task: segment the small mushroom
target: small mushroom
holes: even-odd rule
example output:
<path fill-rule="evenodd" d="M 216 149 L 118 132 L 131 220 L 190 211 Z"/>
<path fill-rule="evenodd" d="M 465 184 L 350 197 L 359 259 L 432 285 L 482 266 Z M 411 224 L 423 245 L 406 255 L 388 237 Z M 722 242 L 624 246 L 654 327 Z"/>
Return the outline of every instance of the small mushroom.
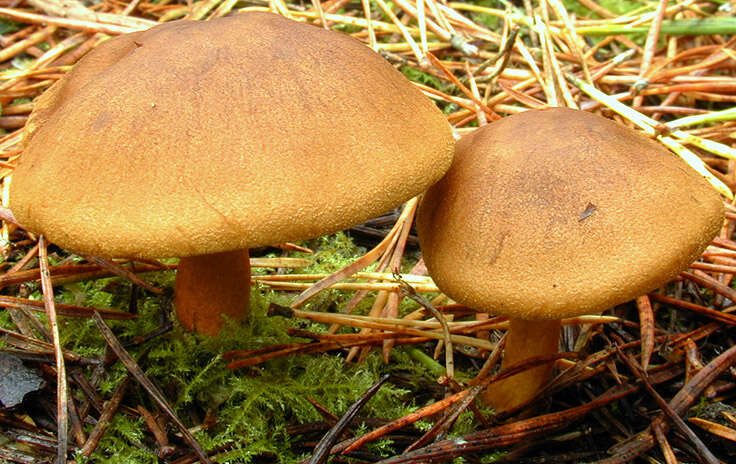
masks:
<path fill-rule="evenodd" d="M 205 22 L 177 21 L 111 39 L 95 49 L 38 100 L 25 134 L 24 150 L 14 174 L 9 204 L 19 223 L 67 249 L 104 257 L 150 258 L 181 257 L 175 292 L 175 307 L 183 327 L 212 335 L 219 331 L 223 314 L 233 319 L 245 318 L 250 290 L 248 248 L 315 237 L 338 231 L 384 212 L 418 194 L 440 178 L 452 161 L 454 142 L 444 115 L 390 64 L 354 38 L 268 13 L 250 12 Z"/>
<path fill-rule="evenodd" d="M 557 352 L 561 318 L 598 313 L 665 284 L 696 259 L 720 229 L 725 211 L 720 197 L 707 182 L 673 154 L 651 139 L 602 117 L 581 111 L 559 108 L 511 115 L 477 130 L 458 141 L 455 158 L 449 172 L 426 193 L 418 211 L 417 227 L 426 265 L 439 288 L 454 300 L 477 310 L 509 317 L 510 325 L 502 369 L 535 356 Z M 507 411 L 530 400 L 551 377 L 552 364 L 534 368 L 491 385 L 482 397 L 498 411 Z"/>

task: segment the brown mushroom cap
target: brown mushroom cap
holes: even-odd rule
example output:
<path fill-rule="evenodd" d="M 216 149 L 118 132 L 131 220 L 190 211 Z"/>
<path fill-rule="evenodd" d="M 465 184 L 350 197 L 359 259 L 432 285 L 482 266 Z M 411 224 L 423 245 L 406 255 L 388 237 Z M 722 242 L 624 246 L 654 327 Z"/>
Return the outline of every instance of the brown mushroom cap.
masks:
<path fill-rule="evenodd" d="M 531 111 L 501 119 L 458 140 L 455 160 L 444 178 L 428 190 L 420 206 L 417 220 L 420 242 L 428 269 L 440 288 L 457 301 L 483 311 L 520 319 L 554 319 L 599 312 L 651 290 L 667 282 L 694 261 L 720 229 L 724 215 L 721 198 L 702 177 L 658 143 L 612 121 L 586 112 L 560 108 L 541 111 Z"/>
<path fill-rule="evenodd" d="M 70 249 L 102 256 L 151 257 L 199 255 L 312 237 L 336 231 L 382 213 L 421 192 L 440 178 L 451 162 L 454 143 L 448 123 L 440 111 L 385 60 L 351 37 L 267 13 L 246 13 L 207 22 L 177 21 L 109 40 L 95 49 L 39 100 L 29 123 L 24 152 L 13 177 L 10 205 L 17 219 L 31 230 L 45 233 L 51 241 Z"/>

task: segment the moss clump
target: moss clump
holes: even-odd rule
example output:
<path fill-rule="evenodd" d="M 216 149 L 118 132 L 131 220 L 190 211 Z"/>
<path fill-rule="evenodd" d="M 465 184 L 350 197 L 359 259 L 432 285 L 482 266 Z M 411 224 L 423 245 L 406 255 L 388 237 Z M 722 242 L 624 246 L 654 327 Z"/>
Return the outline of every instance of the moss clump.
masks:
<path fill-rule="evenodd" d="M 299 446 L 301 442 L 318 440 L 326 430 L 321 428 L 306 438 L 294 433 L 294 426 L 323 420 L 309 399 L 313 399 L 339 416 L 384 374 L 392 373 L 404 381 L 385 384 L 360 412 L 362 417 L 394 419 L 436 400 L 437 389 L 431 389 L 437 374 L 398 347 L 393 351 L 391 365 L 384 364 L 376 351 L 362 363 L 347 365 L 339 354 L 295 355 L 276 359 L 254 367 L 236 370 L 227 369 L 221 354 L 231 350 L 258 349 L 280 344 L 306 341 L 289 337 L 287 330 L 294 327 L 321 333 L 327 328 L 322 324 L 265 315 L 270 302 L 287 306 L 294 295 L 259 287 L 252 291 L 251 313 L 246 324 L 228 322 L 219 336 L 210 338 L 184 332 L 174 321 L 172 331 L 127 348 L 147 375 L 158 385 L 186 427 L 200 427 L 195 436 L 205 450 L 222 450 L 217 460 L 238 463 L 253 462 L 256 456 L 269 456 L 277 463 L 292 463 L 303 459 L 310 450 Z M 134 380 L 129 386 L 122 405 L 90 459 L 78 456 L 80 463 L 157 463 L 156 446 L 143 420 L 129 409 L 140 405 L 157 414 L 159 408 Z M 133 293 L 129 282 L 116 278 L 108 278 L 65 285 L 55 289 L 58 302 L 109 309 L 127 310 Z M 107 321 L 123 344 L 157 329 L 171 312 L 171 293 L 162 296 L 140 292 L 137 298 L 138 317 L 129 321 Z M 363 253 L 344 233 L 311 241 L 315 255 L 291 254 L 311 258 L 315 263 L 301 273 L 329 273 L 344 267 Z M 60 329 L 63 346 L 86 357 L 101 358 L 105 351 L 105 341 L 90 319 L 61 318 Z M 128 372 L 120 362 L 107 368 L 96 390 L 106 400 Z M 319 295 L 307 305 L 313 309 L 336 308 L 346 303 L 352 295 L 332 290 Z M 146 279 L 165 289 L 172 289 L 175 275 L 173 270 L 145 275 Z M 398 445 L 392 447 L 389 439 L 375 444 L 369 449 L 375 454 L 388 456 L 400 451 Z M 94 368 L 70 365 L 69 369 L 82 370 L 89 379 Z M 12 328 L 12 323 L 5 313 L 0 313 L 0 324 Z M 178 432 L 170 421 L 165 422 L 170 439 Z M 473 425 L 462 417 L 460 431 L 467 432 Z M 401 311 L 409 311 L 414 304 L 407 300 Z M 72 387 L 75 398 L 82 399 L 81 393 Z M 361 306 L 365 309 L 371 305 L 370 298 Z M 409 390 L 422 392 L 416 397 Z M 40 299 L 37 287 L 33 294 Z"/>
<path fill-rule="evenodd" d="M 416 69 L 409 66 L 402 66 L 400 70 L 407 78 L 413 81 L 421 83 L 432 87 L 436 89 L 442 89 L 443 87 L 442 82 L 437 78 L 425 72 Z"/>
<path fill-rule="evenodd" d="M 228 324 L 221 338 L 202 338 L 177 329 L 131 350 L 147 374 L 162 388 L 187 426 L 194 426 L 209 412 L 216 421 L 213 427 L 194 434 L 205 450 L 229 448 L 222 458 L 230 462 L 251 462 L 253 456 L 272 454 L 278 456 L 278 462 L 296 462 L 304 457 L 301 450 L 292 448 L 295 438 L 288 428 L 296 424 L 318 421 L 322 418 L 307 398 L 312 398 L 336 414 L 341 414 L 384 373 L 401 367 L 384 365 L 377 354 L 370 356 L 363 364 L 346 366 L 341 357 L 327 354 L 284 357 L 250 369 L 228 370 L 221 358 L 222 352 L 234 349 L 256 349 L 277 344 L 296 341 L 286 335 L 286 328 L 296 325 L 309 329 L 310 324 L 264 315 L 267 305 L 280 295 L 257 288 L 253 295 L 251 320 L 244 325 Z M 141 447 L 150 449 L 151 445 L 133 432 L 146 429 L 139 418 L 118 415 L 98 447 L 92 462 L 107 463 L 130 462 L 150 462 L 141 453 Z M 366 407 L 363 414 L 372 417 L 398 417 L 415 408 L 407 390 L 386 384 Z M 135 386 L 125 402 L 144 405 L 149 410 L 156 409 L 147 395 Z M 102 391 L 111 391 L 126 372 L 118 363 L 101 387 Z M 141 317 L 147 317 L 148 305 L 144 305 Z"/>

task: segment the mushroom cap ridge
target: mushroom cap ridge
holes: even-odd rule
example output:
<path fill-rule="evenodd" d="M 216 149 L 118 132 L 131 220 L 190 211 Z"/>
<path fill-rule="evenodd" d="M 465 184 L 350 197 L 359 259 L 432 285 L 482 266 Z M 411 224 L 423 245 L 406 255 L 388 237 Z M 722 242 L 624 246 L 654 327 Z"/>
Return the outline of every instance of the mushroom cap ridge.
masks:
<path fill-rule="evenodd" d="M 530 111 L 498 120 L 458 140 L 455 159 L 448 173 L 424 195 L 417 218 L 420 243 L 428 269 L 441 290 L 460 303 L 495 314 L 522 319 L 555 319 L 599 312 L 629 300 L 666 283 L 697 258 L 720 229 L 723 219 L 723 204 L 719 195 L 700 175 L 655 141 L 605 118 L 585 112 L 562 108 L 539 111 Z"/>
<path fill-rule="evenodd" d="M 43 233 L 53 242 L 70 249 L 96 255 L 145 258 L 204 254 L 307 238 L 337 231 L 389 210 L 435 183 L 451 164 L 454 144 L 449 125 L 441 112 L 386 61 L 354 38 L 266 13 L 245 13 L 206 22 L 177 21 L 109 40 L 90 52 L 62 79 L 39 98 L 28 125 L 23 153 L 13 176 L 10 205 L 17 219 L 32 231 Z"/>

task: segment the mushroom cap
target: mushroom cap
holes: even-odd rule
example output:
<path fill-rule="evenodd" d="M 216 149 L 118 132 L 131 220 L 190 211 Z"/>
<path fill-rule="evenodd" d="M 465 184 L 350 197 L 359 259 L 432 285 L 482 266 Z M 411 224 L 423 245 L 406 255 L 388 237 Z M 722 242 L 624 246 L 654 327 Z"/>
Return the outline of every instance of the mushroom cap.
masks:
<path fill-rule="evenodd" d="M 449 172 L 424 195 L 417 216 L 417 227 L 426 265 L 440 289 L 454 300 L 477 309 L 509 317 L 532 320 L 555 319 L 603 311 L 663 285 L 694 261 L 720 229 L 724 213 L 722 200 L 708 182 L 660 144 L 614 122 L 586 112 L 559 108 L 512 115 L 468 134 L 458 141 L 455 158 Z"/>
<path fill-rule="evenodd" d="M 452 161 L 454 142 L 449 124 L 434 104 L 379 55 L 347 35 L 295 22 L 270 13 L 252 12 L 204 22 L 179 21 L 111 39 L 91 51 L 69 73 L 38 99 L 27 127 L 23 153 L 13 176 L 10 205 L 19 223 L 63 247 L 95 255 L 146 258 L 205 254 L 314 237 L 340 230 L 384 212 L 418 194 L 440 178 Z"/>

